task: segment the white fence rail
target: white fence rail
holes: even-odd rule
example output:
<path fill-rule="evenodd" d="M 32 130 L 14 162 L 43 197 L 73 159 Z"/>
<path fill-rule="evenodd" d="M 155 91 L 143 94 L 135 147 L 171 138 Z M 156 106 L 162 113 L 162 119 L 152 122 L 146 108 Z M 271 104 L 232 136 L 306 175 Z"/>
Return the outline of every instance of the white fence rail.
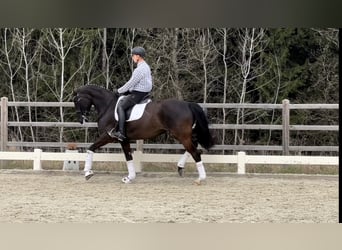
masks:
<path fill-rule="evenodd" d="M 302 165 L 331 165 L 338 166 L 338 157 L 333 157 L 327 156 L 323 157 L 319 156 L 276 156 L 254 155 L 248 155 L 244 152 L 240 151 L 235 155 L 202 155 L 202 159 L 204 163 L 226 163 L 237 164 L 237 174 L 246 174 L 246 164 L 255 164 Z M 44 152 L 40 149 L 35 149 L 34 152 L 0 152 L 0 160 L 33 160 L 33 170 L 42 170 L 41 163 L 43 161 L 85 161 L 87 153 L 77 153 Z M 141 163 L 145 162 L 147 163 L 156 162 L 177 163 L 181 155 L 175 154 L 151 154 L 143 153 L 140 151 L 136 151 L 133 153 L 133 157 L 136 167 L 136 172 L 142 172 Z M 117 154 L 109 153 L 94 153 L 93 161 L 98 162 L 125 162 L 124 154 L 115 153 Z M 190 157 L 186 162 L 194 162 Z"/>

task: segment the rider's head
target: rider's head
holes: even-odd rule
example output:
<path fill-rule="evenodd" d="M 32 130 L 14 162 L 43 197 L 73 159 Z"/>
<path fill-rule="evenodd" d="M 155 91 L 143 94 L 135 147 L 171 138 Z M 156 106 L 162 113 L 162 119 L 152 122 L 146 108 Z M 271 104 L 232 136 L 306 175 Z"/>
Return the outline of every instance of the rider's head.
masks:
<path fill-rule="evenodd" d="M 133 61 L 137 63 L 138 62 L 142 60 L 144 60 L 145 54 L 145 49 L 142 47 L 134 47 L 132 50 L 131 54 L 132 54 Z"/>

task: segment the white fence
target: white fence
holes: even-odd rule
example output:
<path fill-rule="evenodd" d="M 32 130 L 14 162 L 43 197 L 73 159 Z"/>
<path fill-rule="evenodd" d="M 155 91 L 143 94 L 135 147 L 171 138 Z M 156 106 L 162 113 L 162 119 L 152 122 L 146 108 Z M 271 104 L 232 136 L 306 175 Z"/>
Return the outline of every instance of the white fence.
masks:
<path fill-rule="evenodd" d="M 297 109 L 315 109 L 334 110 L 338 109 L 338 104 L 290 104 L 288 100 L 284 100 L 282 104 L 224 104 L 214 103 L 199 104 L 203 107 L 208 108 L 229 109 L 239 108 L 262 109 L 282 109 L 282 124 L 277 125 L 271 124 L 210 124 L 210 129 L 233 129 L 282 130 L 282 145 L 214 145 L 216 149 L 240 151 L 235 155 L 210 155 L 202 154 L 203 163 L 224 163 L 237 164 L 237 173 L 242 174 L 246 173 L 246 164 L 269 164 L 302 165 L 338 165 L 338 157 L 304 156 L 289 156 L 289 151 L 317 151 L 321 152 L 326 151 L 339 152 L 339 146 L 294 146 L 290 145 L 290 130 L 339 131 L 338 125 L 300 125 L 290 124 L 290 110 Z M 8 121 L 8 107 L 14 106 L 31 107 L 64 107 L 73 108 L 74 104 L 70 102 L 66 103 L 42 102 L 35 103 L 19 102 L 8 102 L 7 97 L 1 97 L 1 125 L 0 134 L 1 138 L 0 149 L 0 161 L 9 160 L 33 160 L 33 170 L 42 170 L 42 161 L 84 161 L 86 157 L 86 153 L 75 153 L 45 152 L 37 148 L 46 147 L 64 147 L 69 143 L 63 142 L 8 142 L 8 128 L 17 126 L 68 127 L 81 127 L 80 123 L 72 122 L 42 122 Z M 177 163 L 181 155 L 175 154 L 156 154 L 144 153 L 142 149 L 164 149 L 173 149 L 184 148 L 180 145 L 176 144 L 143 144 L 143 146 L 140 141 L 135 148 L 137 149 L 133 154 L 137 172 L 142 172 L 142 162 L 156 162 Z M 124 153 L 94 153 L 94 161 L 101 162 L 125 162 Z M 262 155 L 246 155 L 245 151 L 249 150 L 261 150 L 282 151 L 284 155 L 281 156 L 277 155 L 272 156 Z M 17 147 L 24 146 L 35 148 L 34 152 L 11 152 L 7 151 L 9 147 Z M 77 147 L 87 147 L 92 143 L 77 143 Z M 97 123 L 88 123 L 82 127 L 97 127 Z M 111 147 L 119 147 L 119 144 L 110 144 Z M 193 162 L 192 158 L 188 158 L 188 162 Z"/>
<path fill-rule="evenodd" d="M 290 110 L 339 110 L 339 104 L 290 104 L 289 100 L 283 100 L 281 104 L 241 103 L 199 103 L 203 108 L 212 109 L 245 109 L 268 110 L 282 110 L 281 120 L 282 124 L 213 124 L 208 125 L 210 129 L 221 130 L 282 130 L 282 145 L 214 145 L 213 150 L 249 151 L 279 151 L 288 156 L 290 152 L 303 152 L 307 151 L 326 152 L 338 152 L 339 147 L 334 145 L 318 146 L 295 146 L 290 144 L 290 135 L 292 131 L 339 131 L 339 125 L 308 125 L 290 124 Z M 21 141 L 13 141 L 9 140 L 8 129 L 12 127 L 56 127 L 93 128 L 97 127 L 97 122 L 90 122 L 82 125 L 77 122 L 53 122 L 17 121 L 9 120 L 9 107 L 26 107 L 45 108 L 49 107 L 58 108 L 74 108 L 73 102 L 9 102 L 7 97 L 2 97 L 1 102 L 0 143 L 0 151 L 6 151 L 10 147 L 28 147 L 33 148 L 56 147 L 65 148 L 69 142 L 41 142 L 37 141 L 33 142 Z M 182 144 L 147 144 L 139 144 L 142 149 L 183 149 Z M 92 143 L 77 143 L 77 147 L 88 148 Z M 119 144 L 108 144 L 102 148 L 120 148 Z"/>
<path fill-rule="evenodd" d="M 241 151 L 236 155 L 202 155 L 202 159 L 204 163 L 226 163 L 237 164 L 237 174 L 246 174 L 246 164 L 276 164 L 283 165 L 281 164 L 302 165 L 338 165 L 338 157 L 305 156 L 276 156 L 254 155 L 246 155 L 246 153 Z M 84 161 L 86 158 L 86 153 L 74 153 L 44 152 L 40 149 L 35 149 L 34 152 L 0 152 L 0 160 L 33 160 L 33 170 L 42 170 L 41 161 L 64 161 L 68 160 L 73 161 Z M 146 162 L 150 163 L 155 162 L 177 163 L 181 155 L 175 154 L 149 154 L 138 151 L 134 151 L 133 156 L 137 172 L 142 172 L 141 163 Z M 98 162 L 125 162 L 124 154 L 104 153 L 94 153 L 93 161 Z M 194 162 L 190 157 L 186 162 Z"/>

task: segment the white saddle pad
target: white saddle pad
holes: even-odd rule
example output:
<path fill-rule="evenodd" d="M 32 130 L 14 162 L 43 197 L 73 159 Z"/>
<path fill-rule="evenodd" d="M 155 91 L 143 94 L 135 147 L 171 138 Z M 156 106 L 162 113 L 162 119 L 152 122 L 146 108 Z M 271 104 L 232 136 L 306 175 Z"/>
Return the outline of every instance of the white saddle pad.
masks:
<path fill-rule="evenodd" d="M 150 101 L 151 103 L 151 99 L 148 99 L 147 102 L 141 104 L 137 104 L 134 106 L 128 119 L 125 120 L 127 121 L 132 121 L 140 119 L 142 116 L 146 106 Z M 114 113 L 115 120 L 118 121 L 117 106 L 116 104 L 115 108 Z M 118 104 L 120 100 L 126 96 L 120 96 L 117 102 Z"/>

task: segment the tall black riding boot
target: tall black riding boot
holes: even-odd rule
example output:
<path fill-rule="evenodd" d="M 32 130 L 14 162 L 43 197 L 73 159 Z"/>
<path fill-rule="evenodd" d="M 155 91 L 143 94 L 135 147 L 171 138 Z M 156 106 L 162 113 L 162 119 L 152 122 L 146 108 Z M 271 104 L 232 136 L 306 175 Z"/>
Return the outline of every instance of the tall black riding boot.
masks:
<path fill-rule="evenodd" d="M 119 121 L 118 122 L 118 131 L 110 133 L 108 134 L 112 137 L 116 138 L 120 141 L 124 141 L 126 139 L 125 132 L 125 126 L 126 118 L 124 109 L 122 107 L 118 107 L 118 109 L 117 109 Z"/>

